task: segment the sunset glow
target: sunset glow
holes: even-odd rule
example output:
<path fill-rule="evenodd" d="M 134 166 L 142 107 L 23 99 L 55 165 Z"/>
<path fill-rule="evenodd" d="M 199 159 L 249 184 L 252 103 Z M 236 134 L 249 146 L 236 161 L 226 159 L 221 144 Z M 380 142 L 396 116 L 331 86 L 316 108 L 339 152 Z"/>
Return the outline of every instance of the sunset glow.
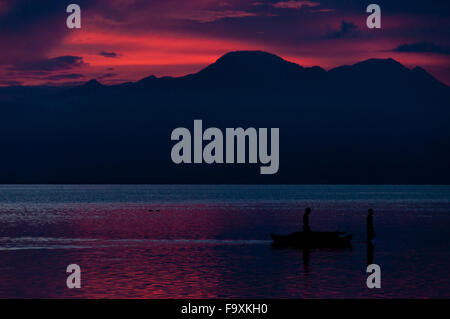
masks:
<path fill-rule="evenodd" d="M 37 4 L 11 0 L 3 2 L 0 8 L 0 37 L 6 53 L 1 53 L 0 74 L 0 85 L 53 85 L 81 83 L 93 78 L 107 84 L 138 80 L 149 75 L 164 76 L 179 76 L 195 72 L 210 64 L 229 51 L 246 50 L 260 50 L 267 51 L 304 66 L 318 65 L 328 69 L 344 64 L 352 64 L 370 58 L 393 58 L 409 67 L 422 66 L 443 82 L 450 83 L 450 67 L 448 47 L 448 19 L 437 9 L 429 14 L 434 17 L 424 19 L 416 3 L 401 11 L 399 5 L 386 6 L 383 15 L 383 26 L 381 30 L 370 30 L 364 25 L 368 14 L 356 4 L 333 1 L 324 2 L 308 1 L 233 1 L 225 2 L 216 0 L 183 2 L 177 1 L 81 1 L 82 15 L 82 29 L 68 30 L 65 25 L 66 15 L 63 4 Z M 436 52 L 402 52 L 395 50 L 402 45 L 420 43 L 426 41 L 443 50 Z M 47 65 L 49 60 L 68 56 L 79 57 L 83 63 L 40 69 L 39 64 Z M 14 15 L 31 11 L 35 13 L 14 21 Z"/>

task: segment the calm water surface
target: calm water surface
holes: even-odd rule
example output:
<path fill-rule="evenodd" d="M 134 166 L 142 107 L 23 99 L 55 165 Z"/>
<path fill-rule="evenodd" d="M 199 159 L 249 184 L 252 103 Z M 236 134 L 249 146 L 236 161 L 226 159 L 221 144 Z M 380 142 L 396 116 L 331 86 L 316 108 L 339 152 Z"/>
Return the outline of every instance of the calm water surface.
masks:
<path fill-rule="evenodd" d="M 88 186 L 1 185 L 0 190 L 0 297 L 39 298 L 281 298 L 379 298 L 450 298 L 450 282 L 448 274 L 450 267 L 450 186 L 292 186 L 156 185 L 148 186 L 92 185 Z M 306 206 L 312 207 L 311 228 L 318 231 L 345 231 L 355 235 L 350 249 L 332 250 L 326 249 L 306 251 L 271 247 L 269 233 L 289 233 L 300 229 L 303 211 Z M 371 258 L 382 268 L 382 289 L 370 290 L 365 286 L 367 258 Z M 375 209 L 375 252 L 368 254 L 365 238 L 365 218 L 368 207 Z M 66 288 L 66 266 L 73 263 L 80 265 L 82 272 L 82 289 L 72 290 Z"/>

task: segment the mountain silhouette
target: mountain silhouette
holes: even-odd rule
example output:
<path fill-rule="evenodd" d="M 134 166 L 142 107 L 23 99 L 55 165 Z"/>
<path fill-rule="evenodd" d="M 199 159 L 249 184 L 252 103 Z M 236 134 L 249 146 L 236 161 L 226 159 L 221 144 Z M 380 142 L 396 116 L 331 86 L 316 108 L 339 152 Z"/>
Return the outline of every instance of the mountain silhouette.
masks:
<path fill-rule="evenodd" d="M 412 88 L 417 88 L 421 91 L 430 90 L 443 90 L 447 89 L 446 85 L 439 82 L 423 69 L 417 67 L 412 70 L 408 69 L 398 62 L 390 58 L 388 59 L 371 59 L 357 63 L 351 66 L 343 66 L 333 69 L 328 72 L 331 79 L 331 83 L 340 90 L 344 87 L 349 87 L 358 92 L 366 92 L 374 89 L 381 90 L 381 94 L 391 93 L 389 94 L 401 93 Z"/>
<path fill-rule="evenodd" d="M 287 94 L 291 95 L 338 94 L 345 93 L 351 90 L 357 95 L 370 93 L 375 89 L 380 89 L 379 94 L 403 94 L 413 88 L 417 88 L 419 92 L 428 90 L 444 92 L 449 88 L 419 67 L 411 70 L 392 59 L 371 59 L 348 66 L 342 66 L 327 71 L 317 66 L 307 68 L 285 60 L 275 55 L 260 51 L 238 51 L 225 54 L 215 62 L 197 73 L 177 78 L 169 77 L 158 78 L 152 75 L 135 83 L 126 83 L 109 87 L 110 91 L 116 91 L 118 96 L 130 91 L 133 95 L 141 91 L 146 94 L 165 95 L 167 91 L 181 93 L 192 92 L 205 95 L 218 94 L 235 95 L 272 95 Z"/>
<path fill-rule="evenodd" d="M 206 67 L 197 73 L 179 77 L 157 77 L 152 75 L 136 82 L 129 82 L 117 85 L 105 86 L 93 79 L 79 86 L 68 88 L 65 96 L 75 96 L 96 94 L 100 91 L 111 93 L 113 91 L 120 95 L 129 92 L 133 94 L 141 91 L 146 94 L 150 93 L 158 95 L 164 94 L 168 91 L 181 93 L 195 91 L 204 94 L 215 94 L 220 93 L 246 95 L 269 95 L 287 93 L 291 95 L 332 94 L 346 93 L 351 89 L 355 95 L 369 93 L 375 90 L 379 90 L 378 94 L 403 94 L 405 90 L 410 91 L 417 88 L 418 92 L 429 93 L 429 90 L 440 93 L 448 92 L 449 87 L 440 82 L 422 68 L 409 69 L 393 59 L 371 59 L 351 65 L 341 66 L 327 71 L 318 66 L 307 68 L 285 60 L 273 54 L 261 51 L 237 51 L 225 54 L 214 63 Z M 20 97 L 21 91 L 28 96 L 39 93 L 40 89 L 48 91 L 48 87 L 15 87 L 13 88 L 0 88 L 0 97 L 7 98 Z"/>
<path fill-rule="evenodd" d="M 310 69 L 306 69 L 299 65 L 285 60 L 275 55 L 260 51 L 240 51 L 236 52 L 231 52 L 224 55 L 215 62 L 199 72 L 194 77 L 205 80 L 232 80 L 249 79 L 267 81 L 296 81 L 296 78 L 305 76 Z M 325 70 L 318 68 L 313 68 L 315 72 L 325 73 Z"/>
<path fill-rule="evenodd" d="M 319 80 L 323 80 L 327 72 L 319 67 L 305 68 L 297 64 L 284 60 L 278 56 L 260 51 L 241 51 L 227 53 L 215 62 L 196 74 L 187 77 L 187 79 L 209 87 L 216 87 L 219 92 L 221 88 L 227 91 L 231 89 L 243 93 L 247 92 L 251 94 L 256 92 L 270 94 L 274 92 L 300 90 L 320 85 Z"/>
<path fill-rule="evenodd" d="M 450 183 L 450 129 L 448 125 L 450 88 L 419 67 L 409 69 L 393 59 L 371 59 L 351 65 L 338 67 L 327 71 L 319 67 L 303 67 L 272 54 L 260 51 L 239 51 L 225 54 L 214 63 L 196 73 L 180 77 L 148 77 L 137 81 L 108 86 L 92 80 L 76 87 L 14 87 L 0 88 L 0 145 L 2 149 L 0 183 L 281 183 L 446 184 Z M 174 165 L 170 158 L 172 130 L 178 127 L 192 128 L 194 119 L 202 119 L 205 127 L 276 127 L 280 128 L 280 170 L 275 176 L 259 175 L 258 165 Z"/>

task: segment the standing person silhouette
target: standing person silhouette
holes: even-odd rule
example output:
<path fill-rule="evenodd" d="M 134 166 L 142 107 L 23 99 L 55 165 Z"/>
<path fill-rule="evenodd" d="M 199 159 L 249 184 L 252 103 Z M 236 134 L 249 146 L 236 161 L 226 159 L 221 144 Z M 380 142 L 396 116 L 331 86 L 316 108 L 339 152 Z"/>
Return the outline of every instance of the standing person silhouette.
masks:
<path fill-rule="evenodd" d="M 309 207 L 305 209 L 305 212 L 303 216 L 303 232 L 307 233 L 311 232 L 310 226 L 309 223 L 309 216 L 311 212 L 311 207 L 310 209 Z"/>
<path fill-rule="evenodd" d="M 372 208 L 371 207 L 368 211 L 368 215 L 366 219 L 366 224 L 367 242 L 369 243 L 375 236 L 373 220 L 373 216 L 374 212 Z"/>

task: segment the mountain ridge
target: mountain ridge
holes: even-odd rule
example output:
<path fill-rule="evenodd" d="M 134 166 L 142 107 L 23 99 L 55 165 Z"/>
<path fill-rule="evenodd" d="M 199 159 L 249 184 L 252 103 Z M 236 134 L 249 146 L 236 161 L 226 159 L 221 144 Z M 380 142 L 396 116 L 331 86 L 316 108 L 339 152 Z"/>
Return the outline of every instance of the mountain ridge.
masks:
<path fill-rule="evenodd" d="M 253 70 L 256 66 L 263 67 L 270 63 L 276 66 L 289 66 L 300 71 L 306 70 L 324 74 L 329 74 L 337 71 L 342 68 L 352 69 L 369 66 L 373 67 L 372 71 L 377 70 L 381 67 L 385 69 L 389 66 L 391 70 L 394 68 L 407 72 L 418 68 L 424 71 L 427 75 L 427 77 L 432 78 L 444 86 L 448 87 L 445 83 L 441 82 L 424 69 L 418 66 L 411 69 L 404 66 L 399 62 L 392 58 L 372 58 L 357 62 L 350 65 L 343 65 L 326 70 L 319 66 L 305 67 L 299 64 L 284 59 L 274 54 L 262 51 L 232 51 L 223 55 L 214 62 L 197 72 L 178 77 L 165 76 L 163 77 L 157 77 L 153 75 L 132 83 L 140 82 L 145 79 L 152 78 L 152 80 L 156 80 L 164 78 L 177 79 L 183 79 L 187 77 L 201 76 L 212 71 L 217 71 L 224 72 L 223 69 L 227 72 L 230 68 L 234 70 L 237 66 L 241 66 L 248 62 L 253 65 Z"/>
<path fill-rule="evenodd" d="M 309 72 L 309 76 L 314 75 L 324 76 L 345 71 L 351 71 L 355 72 L 356 69 L 362 69 L 368 72 L 391 71 L 395 70 L 397 72 L 401 71 L 415 75 L 419 75 L 435 82 L 444 87 L 450 88 L 450 87 L 436 78 L 422 67 L 416 66 L 411 69 L 404 66 L 399 62 L 392 58 L 372 58 L 357 62 L 350 65 L 341 65 L 327 70 L 319 66 L 305 67 L 301 65 L 282 58 L 274 54 L 258 50 L 254 51 L 231 51 L 224 54 L 215 61 L 197 72 L 177 77 L 169 76 L 156 77 L 154 74 L 135 81 L 130 81 L 117 84 L 102 84 L 95 77 L 79 85 L 71 86 L 71 88 L 82 87 L 90 90 L 103 87 L 111 87 L 149 84 L 161 81 L 176 81 L 197 78 L 202 78 L 205 80 L 219 80 L 221 76 L 226 75 L 231 71 L 242 71 L 242 67 L 248 67 L 243 71 L 257 71 L 258 67 L 262 68 L 269 65 L 271 70 L 281 67 L 281 71 L 286 71 L 287 68 L 292 68 L 288 71 L 292 73 L 299 72 Z M 46 88 L 50 85 L 36 86 L 17 86 L 0 87 L 0 90 L 6 90 L 9 88 L 31 87 L 36 88 Z"/>
<path fill-rule="evenodd" d="M 94 80 L 73 88 L 40 91 L 39 88 L 13 89 L 16 100 L 7 100 L 0 108 L 0 143 L 2 149 L 0 183 L 245 183 L 354 184 L 450 184 L 450 126 L 449 88 L 436 80 L 422 68 L 407 69 L 393 59 L 371 59 L 352 65 L 326 71 L 320 68 L 304 68 L 275 56 L 257 52 L 257 61 L 251 58 L 255 54 L 248 51 L 243 59 L 239 53 L 228 55 L 207 71 L 176 78 L 151 76 L 137 81 L 108 86 Z M 259 168 L 249 164 L 229 165 L 176 165 L 171 160 L 171 132 L 178 127 L 192 128 L 194 119 L 202 119 L 205 127 L 230 128 L 237 127 L 280 128 L 280 168 L 278 173 L 270 176 L 259 174 Z M 243 65 L 245 75 L 239 77 L 231 65 Z M 0 100 L 5 90 L 0 90 Z"/>
<path fill-rule="evenodd" d="M 392 94 L 403 94 L 413 88 L 415 92 L 420 93 L 420 86 L 430 91 L 450 91 L 448 86 L 437 79 L 421 67 L 410 69 L 404 66 L 399 62 L 391 58 L 381 59 L 372 58 L 349 65 L 345 65 L 326 70 L 319 66 L 307 67 L 286 60 L 276 55 L 262 51 L 233 51 L 225 54 L 211 64 L 197 72 L 178 77 L 157 77 L 153 75 L 134 82 L 109 86 L 104 87 L 125 87 L 135 91 L 139 88 L 157 94 L 168 91 L 172 92 L 205 91 L 209 94 L 268 95 L 286 94 L 290 95 L 315 94 L 339 94 L 353 88 L 356 94 L 366 94 L 376 89 Z"/>

